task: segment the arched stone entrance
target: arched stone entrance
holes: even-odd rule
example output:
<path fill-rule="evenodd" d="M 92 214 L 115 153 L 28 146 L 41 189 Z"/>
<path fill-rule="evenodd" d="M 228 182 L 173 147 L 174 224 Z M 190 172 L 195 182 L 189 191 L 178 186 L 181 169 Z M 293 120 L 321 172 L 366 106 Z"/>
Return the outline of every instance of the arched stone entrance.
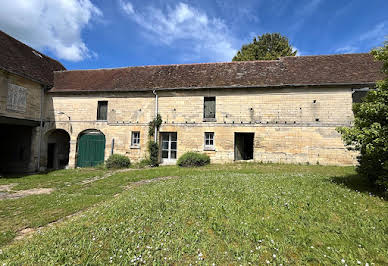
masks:
<path fill-rule="evenodd" d="M 47 134 L 47 169 L 64 169 L 69 163 L 70 141 L 70 137 L 68 133 L 64 130 L 60 129 L 55 129 Z"/>
<path fill-rule="evenodd" d="M 77 156 L 76 163 L 77 167 L 88 167 L 95 166 L 104 162 L 105 152 L 105 140 L 106 142 L 105 136 L 101 131 L 93 129 L 89 129 L 80 133 L 78 137 L 77 144 Z"/>

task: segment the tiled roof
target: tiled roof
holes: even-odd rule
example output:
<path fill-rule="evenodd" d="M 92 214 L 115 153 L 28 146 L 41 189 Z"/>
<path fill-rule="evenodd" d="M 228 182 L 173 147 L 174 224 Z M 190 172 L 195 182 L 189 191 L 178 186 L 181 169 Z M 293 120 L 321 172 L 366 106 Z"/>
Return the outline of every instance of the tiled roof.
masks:
<path fill-rule="evenodd" d="M 218 88 L 225 87 L 256 87 L 320 85 L 372 84 L 383 77 L 381 70 L 382 63 L 378 62 L 369 54 L 343 54 L 341 55 L 305 56 L 293 57 L 284 57 L 279 60 L 263 61 L 256 61 L 175 65 L 149 66 L 108 69 L 63 71 L 55 72 L 54 79 L 54 88 L 50 91 L 57 92 L 115 91 L 140 91 L 170 89 Z"/>
<path fill-rule="evenodd" d="M 59 70 L 65 70 L 65 67 L 61 63 L 39 52 L 1 31 L 0 32 L 0 69 L 34 80 L 45 85 L 53 85 L 53 72 Z"/>

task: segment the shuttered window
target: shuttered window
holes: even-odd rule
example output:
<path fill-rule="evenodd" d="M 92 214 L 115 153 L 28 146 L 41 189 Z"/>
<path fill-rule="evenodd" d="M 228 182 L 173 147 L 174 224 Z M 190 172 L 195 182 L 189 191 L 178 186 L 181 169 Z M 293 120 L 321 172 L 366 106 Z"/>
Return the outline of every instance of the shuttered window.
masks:
<path fill-rule="evenodd" d="M 107 120 L 107 113 L 108 101 L 98 101 L 97 118 L 97 120 Z"/>
<path fill-rule="evenodd" d="M 215 119 L 216 105 L 216 97 L 204 97 L 204 119 Z"/>

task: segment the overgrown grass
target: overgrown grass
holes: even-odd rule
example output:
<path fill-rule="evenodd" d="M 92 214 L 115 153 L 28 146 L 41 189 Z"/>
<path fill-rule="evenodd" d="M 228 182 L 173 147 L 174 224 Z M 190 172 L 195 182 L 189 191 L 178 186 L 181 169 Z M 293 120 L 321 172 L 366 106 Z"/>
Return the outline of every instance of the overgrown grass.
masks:
<path fill-rule="evenodd" d="M 56 189 L 50 194 L 33 195 L 16 199 L 6 199 L 0 200 L 0 247 L 12 241 L 19 231 L 26 228 L 37 228 L 89 207 L 97 203 L 111 198 L 116 194 L 122 192 L 125 186 L 135 181 L 157 177 L 163 175 L 163 171 L 158 170 L 147 173 L 139 170 L 133 170 L 123 173 L 118 173 L 103 179 L 97 180 L 112 171 L 93 169 L 76 169 L 72 170 L 63 170 L 40 174 L 21 177 L 0 178 L 0 185 L 11 184 L 18 184 L 11 189 L 14 190 L 25 190 L 35 188 L 51 188 Z M 98 181 L 88 182 L 94 179 Z"/>
<path fill-rule="evenodd" d="M 387 202 L 376 196 L 350 188 L 340 182 L 355 174 L 352 167 L 334 167 L 285 165 L 235 164 L 222 166 L 214 165 L 196 169 L 185 169 L 174 167 L 164 167 L 119 173 L 110 178 L 99 181 L 92 187 L 84 191 L 81 195 L 111 195 L 117 192 L 116 187 L 140 179 L 173 175 L 181 178 L 140 186 L 124 192 L 118 196 L 88 210 L 84 214 L 50 228 L 44 229 L 30 239 L 16 242 L 3 248 L 0 259 L 3 263 L 22 264 L 104 264 L 108 263 L 127 264 L 134 263 L 179 264 L 183 263 L 228 264 L 346 264 L 369 263 L 388 264 L 388 248 L 387 233 L 388 223 Z"/>

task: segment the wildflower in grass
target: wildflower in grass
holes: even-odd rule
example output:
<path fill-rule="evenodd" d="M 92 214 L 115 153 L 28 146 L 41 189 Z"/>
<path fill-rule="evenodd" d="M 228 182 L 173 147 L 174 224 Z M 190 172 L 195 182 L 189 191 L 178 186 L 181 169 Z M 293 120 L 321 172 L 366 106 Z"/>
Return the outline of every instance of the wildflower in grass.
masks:
<path fill-rule="evenodd" d="M 344 264 L 345 262 L 345 260 L 343 259 L 341 259 L 341 263 Z"/>
<path fill-rule="evenodd" d="M 265 261 L 267 262 L 265 263 L 270 264 L 270 261 L 268 260 Z"/>
<path fill-rule="evenodd" d="M 357 264 L 361 264 L 361 261 L 357 260 Z"/>
<path fill-rule="evenodd" d="M 276 258 L 276 254 L 273 254 L 273 258 L 277 259 Z"/>

